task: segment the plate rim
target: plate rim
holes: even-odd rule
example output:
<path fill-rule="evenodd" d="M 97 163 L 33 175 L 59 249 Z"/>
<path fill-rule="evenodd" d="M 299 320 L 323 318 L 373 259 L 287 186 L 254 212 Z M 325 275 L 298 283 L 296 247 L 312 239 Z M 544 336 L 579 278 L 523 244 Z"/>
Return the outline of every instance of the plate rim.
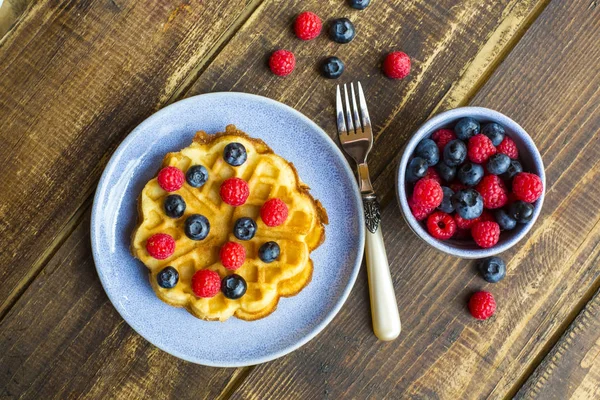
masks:
<path fill-rule="evenodd" d="M 107 190 L 106 181 L 120 156 L 128 145 L 141 130 L 142 126 L 180 106 L 184 103 L 194 103 L 199 97 L 242 97 L 251 101 L 262 102 L 274 107 L 282 109 L 300 119 L 326 139 L 325 142 L 342 161 L 342 170 L 352 182 L 357 180 L 348 162 L 339 147 L 329 135 L 315 122 L 299 111 L 283 103 L 264 96 L 241 92 L 213 92 L 193 96 L 180 100 L 160 109 L 146 118 L 132 129 L 112 153 L 108 162 L 104 168 L 97 186 L 91 210 L 90 237 L 92 254 L 96 271 L 103 289 L 112 305 L 127 324 L 138 334 L 150 343 L 165 352 L 183 360 L 197 364 L 212 367 L 240 367 L 256 365 L 271 361 L 286 355 L 300 348 L 318 335 L 332 321 L 342 308 L 355 284 L 364 257 L 365 229 L 364 215 L 361 211 L 363 207 L 358 185 L 353 185 L 353 190 L 348 195 L 352 197 L 358 210 L 359 228 L 358 252 L 352 268 L 349 281 L 330 311 L 326 314 L 323 320 L 297 341 L 272 353 L 248 359 L 243 362 L 213 362 L 209 360 L 203 360 L 171 349 L 167 349 L 151 340 L 133 326 L 125 316 L 120 303 L 114 300 L 106 285 L 105 278 L 101 272 L 99 266 L 101 257 L 98 248 L 98 238 L 101 224 L 97 219 L 100 198 L 102 193 Z"/>

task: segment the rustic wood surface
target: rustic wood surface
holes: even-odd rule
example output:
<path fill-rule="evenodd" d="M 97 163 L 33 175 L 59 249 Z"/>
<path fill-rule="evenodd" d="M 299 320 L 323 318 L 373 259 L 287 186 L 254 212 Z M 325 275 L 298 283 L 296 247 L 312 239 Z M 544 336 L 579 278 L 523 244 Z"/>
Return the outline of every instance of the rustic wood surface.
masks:
<path fill-rule="evenodd" d="M 0 43 L 0 155 L 5 161 L 0 167 L 0 232 L 4 240 L 0 261 L 0 398 L 102 397 L 123 398 L 470 398 L 518 396 L 544 398 L 594 398 L 598 396 L 597 293 L 600 283 L 599 247 L 600 239 L 600 146 L 598 142 L 600 94 L 600 19 L 594 2 L 529 1 L 376 1 L 362 13 L 348 8 L 343 0 L 326 2 L 277 0 L 155 2 L 109 1 L 47 1 L 33 2 Z M 158 108 L 181 97 L 213 91 L 246 91 L 281 100 L 306 114 L 333 136 L 334 129 L 332 94 L 334 83 L 320 77 L 314 66 L 327 55 L 340 55 L 348 66 L 343 81 L 360 79 L 367 89 L 377 133 L 372 166 L 376 186 L 386 199 L 383 228 L 403 323 L 402 337 L 391 343 L 378 343 L 371 332 L 366 277 L 362 272 L 346 305 L 328 328 L 303 348 L 281 359 L 256 367 L 233 369 L 208 368 L 181 361 L 155 348 L 131 329 L 111 306 L 97 278 L 89 246 L 89 210 L 91 193 L 110 154 L 131 129 Z M 395 161 L 404 142 L 431 113 L 469 103 L 497 109 L 518 121 L 534 138 L 544 158 L 548 181 L 547 196 L 542 215 L 525 241 L 505 254 L 510 272 L 504 281 L 491 287 L 477 277 L 471 262 L 454 259 L 427 248 L 406 226 L 392 197 Z M 325 18 L 350 16 L 360 32 L 352 44 L 339 46 L 322 37 L 308 44 L 296 40 L 288 27 L 295 14 L 308 8 Z M 414 61 L 411 77 L 398 83 L 384 79 L 377 70 L 381 54 L 393 48 L 408 52 Z M 491 320 L 477 324 L 463 307 L 471 291 L 484 287 L 496 293 L 500 310 Z M 273 77 L 265 67 L 266 54 L 279 46 L 296 52 L 298 69 L 286 79 Z"/>

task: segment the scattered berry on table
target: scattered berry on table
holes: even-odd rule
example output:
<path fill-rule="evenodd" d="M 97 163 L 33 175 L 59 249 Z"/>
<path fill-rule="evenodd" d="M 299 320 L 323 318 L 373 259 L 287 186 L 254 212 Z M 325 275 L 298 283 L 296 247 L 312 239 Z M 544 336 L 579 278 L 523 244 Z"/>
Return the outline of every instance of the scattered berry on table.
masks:
<path fill-rule="evenodd" d="M 224 149 L 223 157 L 225 161 L 229 164 L 233 166 L 239 166 L 243 164 L 247 159 L 247 152 L 245 147 L 241 143 L 233 142 L 226 145 Z"/>
<path fill-rule="evenodd" d="M 516 175 L 521 172 L 523 172 L 523 168 L 521 164 L 518 160 L 515 160 L 511 159 L 510 165 L 505 173 L 501 175 L 501 178 L 507 181 L 511 179 Z"/>
<path fill-rule="evenodd" d="M 269 65 L 270 69 L 275 75 L 282 76 L 286 76 L 292 73 L 295 67 L 295 57 L 293 53 L 289 51 L 281 49 L 276 51 L 271 54 L 269 61 Z"/>
<path fill-rule="evenodd" d="M 182 187 L 185 180 L 185 176 L 181 170 L 173 166 L 168 166 L 161 169 L 158 174 L 157 179 L 159 186 L 164 190 L 168 192 L 173 192 L 178 190 Z"/>
<path fill-rule="evenodd" d="M 322 22 L 320 18 L 314 13 L 307 11 L 299 14 L 296 19 L 294 23 L 294 32 L 298 38 L 305 41 L 314 39 L 314 38 L 318 37 L 321 32 L 322 26 Z"/>
<path fill-rule="evenodd" d="M 497 175 L 501 175 L 507 172 L 511 164 L 511 160 L 506 154 L 498 153 L 491 156 L 486 163 L 486 167 L 487 171 L 491 174 Z"/>
<path fill-rule="evenodd" d="M 532 204 L 519 200 L 517 200 L 509 205 L 508 214 L 519 223 L 528 223 L 533 218 L 534 208 Z"/>
<path fill-rule="evenodd" d="M 503 209 L 497 209 L 494 214 L 495 218 L 499 225 L 501 230 L 508 231 L 513 229 L 516 227 L 517 221 L 511 216 Z"/>
<path fill-rule="evenodd" d="M 256 235 L 257 226 L 255 222 L 252 218 L 247 217 L 243 217 L 236 220 L 233 231 L 235 237 L 240 240 L 250 240 Z"/>
<path fill-rule="evenodd" d="M 279 257 L 280 253 L 280 247 L 275 241 L 270 241 L 265 243 L 259 248 L 258 253 L 259 257 L 262 261 L 266 263 L 270 263 L 274 261 Z"/>
<path fill-rule="evenodd" d="M 505 136 L 505 130 L 503 126 L 494 122 L 485 124 L 482 128 L 481 133 L 488 137 L 492 142 L 494 146 L 498 146 L 503 140 Z"/>
<path fill-rule="evenodd" d="M 204 269 L 196 272 L 192 277 L 192 289 L 194 293 L 197 297 L 206 298 L 210 298 L 216 296 L 220 292 L 221 286 L 221 280 L 217 272 L 210 270 Z"/>
<path fill-rule="evenodd" d="M 247 284 L 243 277 L 234 273 L 223 278 L 221 282 L 221 290 L 226 298 L 233 299 L 233 300 L 241 298 L 246 292 L 247 288 Z"/>
<path fill-rule="evenodd" d="M 430 234 L 435 238 L 442 240 L 446 240 L 451 238 L 454 234 L 456 230 L 456 224 L 452 216 L 446 213 L 440 211 L 436 211 L 427 218 L 427 228 Z"/>
<path fill-rule="evenodd" d="M 246 255 L 245 248 L 241 244 L 234 242 L 227 242 L 221 247 L 220 254 L 220 260 L 222 265 L 227 269 L 231 270 L 235 270 L 241 267 L 245 261 Z"/>
<path fill-rule="evenodd" d="M 482 134 L 478 134 L 471 137 L 468 142 L 468 159 L 475 163 L 482 164 L 486 162 L 490 156 L 496 154 L 496 149 L 493 145 L 490 139 L 486 136 Z"/>
<path fill-rule="evenodd" d="M 467 147 L 462 140 L 457 139 L 451 141 L 445 146 L 443 154 L 443 160 L 445 164 L 452 167 L 457 166 L 463 163 L 467 156 Z"/>
<path fill-rule="evenodd" d="M 193 214 L 186 218 L 184 226 L 184 231 L 187 237 L 193 240 L 197 241 L 204 240 L 208 235 L 210 231 L 210 225 L 209 221 L 205 216 L 198 214 Z"/>
<path fill-rule="evenodd" d="M 494 209 L 502 207 L 508 203 L 508 195 L 506 187 L 503 181 L 497 175 L 486 175 L 476 187 L 476 189 L 481 195 L 483 199 L 484 207 L 490 209 Z"/>
<path fill-rule="evenodd" d="M 505 263 L 501 258 L 497 257 L 490 257 L 485 259 L 479 260 L 477 263 L 477 267 L 484 280 L 491 283 L 497 283 L 505 277 L 506 273 L 506 267 Z"/>
<path fill-rule="evenodd" d="M 370 4 L 371 0 L 349 0 L 349 5 L 353 8 L 360 10 L 362 10 L 364 9 Z"/>
<path fill-rule="evenodd" d="M 419 221 L 421 221 L 425 219 L 435 208 L 427 207 L 425 207 L 419 204 L 415 203 L 412 197 L 408 197 L 408 204 L 414 217 Z"/>
<path fill-rule="evenodd" d="M 489 248 L 494 246 L 498 242 L 500 234 L 500 228 L 497 222 L 490 221 L 484 221 L 480 222 L 476 222 L 471 229 L 471 233 L 473 238 L 477 245 L 483 248 Z"/>
<path fill-rule="evenodd" d="M 156 277 L 158 285 L 163 288 L 168 289 L 175 287 L 178 282 L 179 278 L 179 274 L 177 270 L 171 266 L 167 266 L 158 273 Z"/>
<path fill-rule="evenodd" d="M 187 170 L 186 176 L 186 180 L 189 185 L 195 188 L 200 188 L 205 184 L 208 179 L 208 170 L 204 166 L 200 165 L 194 165 Z"/>
<path fill-rule="evenodd" d="M 406 177 L 407 181 L 412 183 L 422 178 L 427 174 L 428 168 L 428 164 L 426 160 L 420 157 L 414 157 L 409 163 L 406 172 Z"/>
<path fill-rule="evenodd" d="M 441 184 L 442 182 L 441 178 L 438 173 L 433 167 L 429 167 L 424 177 L 424 178 L 429 179 L 433 179 L 437 181 L 437 182 Z"/>
<path fill-rule="evenodd" d="M 496 148 L 497 152 L 500 153 L 508 155 L 511 159 L 515 159 L 515 160 L 519 158 L 519 153 L 517 147 L 515 143 L 510 137 L 506 136 L 505 136 L 503 140 Z"/>
<path fill-rule="evenodd" d="M 456 176 L 457 171 L 455 166 L 453 167 L 449 166 L 443 162 L 440 162 L 437 166 L 437 171 L 439 175 L 444 181 L 448 182 L 452 182 Z"/>
<path fill-rule="evenodd" d="M 247 182 L 240 178 L 234 177 L 225 180 L 222 184 L 220 190 L 220 196 L 223 201 L 228 204 L 234 206 L 238 206 L 243 205 L 246 201 L 249 195 L 249 188 Z"/>
<path fill-rule="evenodd" d="M 470 117 L 466 117 L 459 120 L 456 124 L 454 128 L 454 132 L 459 140 L 468 141 L 471 137 L 480 133 L 480 125 L 478 121 Z"/>
<path fill-rule="evenodd" d="M 518 199 L 529 203 L 533 203 L 540 197 L 543 192 L 543 185 L 540 177 L 532 173 L 520 172 L 513 178 L 512 187 L 513 192 Z"/>
<path fill-rule="evenodd" d="M 436 181 L 432 179 L 421 179 L 415 184 L 412 197 L 415 203 L 424 208 L 434 208 L 438 207 L 441 203 L 443 199 L 443 192 L 440 184 Z"/>
<path fill-rule="evenodd" d="M 438 208 L 441 211 L 448 214 L 453 212 L 454 210 L 451 199 L 454 194 L 454 191 L 448 187 L 444 186 L 442 186 L 443 195 L 443 199 L 442 202 Z"/>
<path fill-rule="evenodd" d="M 164 203 L 164 208 L 166 215 L 172 218 L 176 219 L 181 217 L 184 213 L 186 209 L 186 204 L 184 200 L 181 196 L 176 194 L 173 194 L 166 197 Z"/>
<path fill-rule="evenodd" d="M 459 181 L 463 184 L 470 187 L 477 185 L 482 179 L 484 175 L 484 170 L 481 165 L 469 162 L 466 162 L 458 168 L 457 176 Z"/>
<path fill-rule="evenodd" d="M 335 42 L 343 44 L 348 43 L 354 39 L 356 32 L 353 23 L 349 19 L 345 18 L 340 18 L 332 21 L 329 30 L 329 34 L 331 39 Z"/>
<path fill-rule="evenodd" d="M 402 79 L 409 75 L 411 68 L 411 62 L 410 58 L 406 53 L 397 51 L 399 52 L 393 52 L 388 54 L 384 60 L 383 65 L 383 71 L 385 75 L 389 78 L 394 79 Z"/>
<path fill-rule="evenodd" d="M 435 142 L 431 139 L 425 139 L 421 140 L 415 149 L 414 154 L 416 157 L 420 157 L 426 160 L 429 166 L 434 166 L 439 162 L 440 156 L 439 150 Z"/>
<path fill-rule="evenodd" d="M 336 79 L 340 77 L 344 71 L 345 66 L 341 59 L 337 57 L 334 56 L 326 58 L 322 63 L 321 66 L 321 72 L 324 77 L 328 79 Z"/>
<path fill-rule="evenodd" d="M 262 221 L 269 227 L 275 227 L 280 225 L 284 223 L 288 216 L 288 207 L 281 199 L 273 198 L 266 201 L 261 208 L 260 213 Z"/>
<path fill-rule="evenodd" d="M 472 316 L 477 319 L 482 320 L 486 320 L 494 314 L 496 310 L 496 303 L 494 298 L 492 294 L 484 291 L 480 291 L 473 294 L 470 299 L 468 305 L 469 310 Z"/>
<path fill-rule="evenodd" d="M 432 134 L 431 138 L 437 145 L 441 155 L 445 147 L 450 141 L 457 139 L 456 135 L 452 130 L 448 129 L 439 129 Z"/>
<path fill-rule="evenodd" d="M 464 219 L 473 219 L 478 217 L 482 214 L 484 205 L 482 197 L 475 189 L 464 189 L 455 193 L 451 200 L 457 213 Z"/>
<path fill-rule="evenodd" d="M 169 257 L 174 253 L 175 247 L 175 241 L 171 235 L 163 233 L 158 233 L 153 235 L 147 240 L 146 245 L 146 249 L 149 255 L 154 258 L 159 260 L 163 260 Z"/>

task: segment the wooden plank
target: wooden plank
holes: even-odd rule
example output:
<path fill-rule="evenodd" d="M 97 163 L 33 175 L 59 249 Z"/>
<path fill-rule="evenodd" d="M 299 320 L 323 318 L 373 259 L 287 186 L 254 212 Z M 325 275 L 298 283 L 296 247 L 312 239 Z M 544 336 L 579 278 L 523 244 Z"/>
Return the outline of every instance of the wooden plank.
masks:
<path fill-rule="evenodd" d="M 0 316 L 10 306 L 76 224 L 76 220 L 69 221 L 92 192 L 108 156 L 128 132 L 179 92 L 204 55 L 210 54 L 232 27 L 236 27 L 259 0 L 142 2 L 117 0 L 55 1 L 46 0 L 35 3 L 20 22 L 0 44 L 0 92 L 7 94 L 0 98 L 0 158 L 4 161 L 0 168 L 0 188 L 3 198 L 0 208 L 0 234 L 4 239 L 0 259 L 0 282 Z"/>
<path fill-rule="evenodd" d="M 0 0 L 0 42 L 3 37 L 13 26 L 16 22 L 25 12 L 25 11 L 31 2 L 31 0 L 6 0 L 2 1 Z"/>
<path fill-rule="evenodd" d="M 595 183 L 600 177 L 600 144 L 595 134 L 600 126 L 600 71 L 585 68 L 589 60 L 600 60 L 600 44 L 594 39 L 600 32 L 597 16 L 580 3 L 555 1 L 549 5 L 475 98 L 473 104 L 495 108 L 518 120 L 535 139 L 544 155 L 549 186 L 542 216 L 524 242 L 503 255 L 509 261 L 507 278 L 499 284 L 487 285 L 474 272 L 472 262 L 453 259 L 428 248 L 403 224 L 395 203 L 384 210 L 383 227 L 403 322 L 403 335 L 393 343 L 377 343 L 370 330 L 367 289 L 364 275 L 360 277 L 350 299 L 334 322 L 318 339 L 283 359 L 255 368 L 231 398 L 239 398 L 394 398 L 499 398 L 512 396 L 532 371 L 531 362 L 542 358 L 564 330 L 573 312 L 588 293 L 597 289 L 600 276 L 596 249 L 600 240 L 600 189 Z M 467 313 L 465 304 L 470 293 L 483 288 L 494 291 L 500 307 L 495 317 L 483 323 L 474 321 Z M 586 64 L 578 68 L 574 59 Z"/>

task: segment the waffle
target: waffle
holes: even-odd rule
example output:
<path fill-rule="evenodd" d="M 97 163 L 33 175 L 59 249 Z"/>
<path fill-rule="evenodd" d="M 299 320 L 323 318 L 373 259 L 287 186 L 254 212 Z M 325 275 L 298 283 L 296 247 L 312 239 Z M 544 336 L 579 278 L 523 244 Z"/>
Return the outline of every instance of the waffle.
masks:
<path fill-rule="evenodd" d="M 245 320 L 254 320 L 265 317 L 276 309 L 280 296 L 289 297 L 298 293 L 312 280 L 313 264 L 309 254 L 325 240 L 324 224 L 328 223 L 327 213 L 320 203 L 310 195 L 309 188 L 299 178 L 294 165 L 277 155 L 262 141 L 250 137 L 229 124 L 224 132 L 212 136 L 201 131 L 196 134 L 191 145 L 178 152 L 166 154 L 162 167 L 174 166 L 185 172 L 192 165 L 203 165 L 208 169 L 209 179 L 201 188 L 193 188 L 186 183 L 176 193 L 183 197 L 187 205 L 184 216 L 177 219 L 170 218 L 164 213 L 163 202 L 168 193 L 159 186 L 156 178 L 151 179 L 144 188 L 138 201 L 139 221 L 132 235 L 131 251 L 149 270 L 150 284 L 159 298 L 172 306 L 184 307 L 195 316 L 204 320 L 225 320 L 233 316 Z M 227 298 L 221 293 L 211 298 L 198 298 L 191 289 L 191 277 L 200 269 L 215 270 L 221 278 L 233 273 L 243 276 L 248 286 L 245 295 L 235 300 Z M 250 196 L 244 205 L 237 207 L 230 206 L 222 201 L 219 194 L 220 185 L 224 180 L 234 176 L 241 178 L 248 182 Z M 260 208 L 266 200 L 275 197 L 283 200 L 289 208 L 289 216 L 281 226 L 267 227 L 260 218 Z M 220 264 L 219 253 L 220 247 L 229 240 L 243 244 L 246 251 L 246 259 L 243 265 L 234 272 L 226 269 Z M 167 233 L 174 238 L 176 245 L 174 254 L 165 260 L 159 260 L 150 256 L 145 248 L 147 239 L 155 233 Z M 210 232 L 207 238 L 201 241 L 190 240 L 184 233 L 183 226 L 187 216 L 195 213 L 205 215 L 210 222 Z M 248 156 L 247 161 L 239 167 L 232 167 L 223 160 L 223 148 L 230 142 L 239 142 L 245 146 Z M 233 223 L 240 217 L 251 217 L 257 224 L 256 236 L 248 241 L 239 241 L 233 234 Z M 179 280 L 175 287 L 166 290 L 158 285 L 156 275 L 167 266 L 173 266 L 179 272 Z M 276 241 L 282 251 L 276 262 L 263 263 L 258 256 L 258 248 L 267 241 Z"/>

